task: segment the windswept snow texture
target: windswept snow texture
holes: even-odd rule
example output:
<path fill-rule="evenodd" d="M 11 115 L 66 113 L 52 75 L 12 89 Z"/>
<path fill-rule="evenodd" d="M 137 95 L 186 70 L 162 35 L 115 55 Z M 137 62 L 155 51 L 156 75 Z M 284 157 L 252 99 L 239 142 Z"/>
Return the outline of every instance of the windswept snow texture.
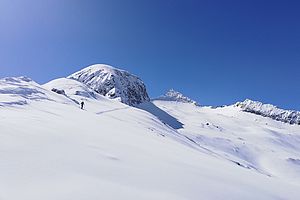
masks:
<path fill-rule="evenodd" d="M 97 64 L 88 67 L 84 69 L 69 76 L 68 78 L 74 79 L 79 81 L 85 84 L 92 89 L 98 93 L 108 97 L 112 99 L 117 99 L 126 104 L 131 105 L 136 105 L 145 102 L 149 101 L 149 97 L 146 90 L 146 87 L 140 78 L 129 73 L 129 72 L 125 71 L 106 65 L 101 64 Z"/>
<path fill-rule="evenodd" d="M 264 116 L 265 117 L 269 117 L 275 120 L 287 123 L 300 125 L 300 112 L 298 111 L 280 109 L 273 105 L 269 104 L 264 104 L 260 102 L 247 99 L 243 102 L 239 102 L 235 105 L 243 109 L 244 111 L 253 113 Z"/>
<path fill-rule="evenodd" d="M 37 101 L 46 100 L 51 101 L 51 100 L 55 101 L 59 101 L 59 98 L 51 99 L 49 98 L 49 94 L 51 94 L 51 92 L 43 88 L 38 84 L 30 79 L 26 77 L 8 77 L 10 78 L 6 78 L 0 79 L 0 96 L 1 94 L 0 102 L 0 106 L 18 106 L 28 104 L 33 101 Z"/>
<path fill-rule="evenodd" d="M 298 163 L 300 156 L 300 127 L 275 121 L 271 119 L 245 112 L 242 112 L 237 106 L 227 106 L 220 108 L 200 107 L 189 104 L 167 101 L 154 100 L 154 104 L 176 118 L 183 124 L 183 128 L 178 130 L 179 133 L 187 137 L 196 144 L 206 149 L 216 156 L 227 160 L 237 165 L 250 171 L 255 171 L 272 179 L 275 177 L 300 186 L 300 169 Z"/>
<path fill-rule="evenodd" d="M 200 105 L 197 102 L 185 96 L 181 93 L 177 91 L 173 90 L 175 89 L 170 89 L 166 94 L 152 100 L 172 101 L 173 101 L 185 103 L 193 103 L 191 104 Z"/>
<path fill-rule="evenodd" d="M 64 78 L 55 80 L 42 86 L 26 78 L 0 79 L 0 200 L 64 200 L 68 199 L 77 200 L 87 199 L 92 200 L 104 199 L 109 200 L 137 199 L 142 200 L 187 200 L 212 199 L 245 200 L 262 199 L 270 200 L 277 199 L 298 200 L 300 195 L 299 149 L 300 127 L 282 123 L 266 118 L 241 111 L 234 106 L 215 109 L 196 106 L 192 104 L 173 101 L 153 101 L 154 105 L 167 114 L 167 120 L 172 118 L 178 120 L 182 127 L 177 130 L 161 122 L 161 112 L 150 112 L 126 105 L 98 94 L 79 81 Z M 76 102 L 85 101 L 84 111 Z M 27 104 L 13 104 L 25 100 Z"/>

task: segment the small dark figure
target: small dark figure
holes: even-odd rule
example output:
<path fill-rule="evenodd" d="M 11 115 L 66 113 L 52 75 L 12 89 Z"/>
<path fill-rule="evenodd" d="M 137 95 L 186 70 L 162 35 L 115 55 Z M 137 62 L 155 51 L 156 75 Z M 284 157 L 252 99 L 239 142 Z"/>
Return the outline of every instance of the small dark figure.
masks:
<path fill-rule="evenodd" d="M 81 109 L 85 108 L 84 107 L 84 102 L 82 100 L 81 105 Z"/>

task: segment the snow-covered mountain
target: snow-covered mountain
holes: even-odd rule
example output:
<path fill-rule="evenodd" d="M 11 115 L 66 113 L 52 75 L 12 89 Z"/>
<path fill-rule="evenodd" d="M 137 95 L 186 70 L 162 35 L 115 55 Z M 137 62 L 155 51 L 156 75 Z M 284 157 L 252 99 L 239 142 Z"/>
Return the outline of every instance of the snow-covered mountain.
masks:
<path fill-rule="evenodd" d="M 267 117 L 244 111 L 240 104 L 216 108 L 195 106 L 195 102 L 179 93 L 172 91 L 160 98 L 155 99 L 150 102 L 144 101 L 135 107 L 129 106 L 113 99 L 109 95 L 104 96 L 95 91 L 97 69 L 93 75 L 92 69 L 90 75 L 95 84 L 90 84 L 68 78 L 56 79 L 44 85 L 40 85 L 29 78 L 24 77 L 0 79 L 0 200 L 28 199 L 32 200 L 99 199 L 116 200 L 123 199 L 160 200 L 170 199 L 174 200 L 223 199 L 233 200 L 238 199 L 277 199 L 298 200 L 300 195 L 300 126 L 280 122 Z M 85 101 L 84 111 L 80 109 L 79 101 Z"/>
<path fill-rule="evenodd" d="M 173 90 L 175 89 L 170 89 L 170 90 L 166 92 L 167 93 L 157 98 L 153 99 L 154 100 L 171 101 L 173 101 L 185 103 L 190 103 L 196 105 L 200 105 L 197 102 L 185 96 L 181 93 L 177 91 Z"/>
<path fill-rule="evenodd" d="M 269 104 L 263 104 L 262 102 L 249 100 L 250 99 L 246 99 L 245 101 L 234 104 L 238 107 L 240 107 L 243 111 L 257 114 L 265 117 L 269 117 L 275 120 L 287 123 L 300 125 L 300 112 L 298 111 L 280 109 L 273 105 Z"/>
<path fill-rule="evenodd" d="M 92 89 L 98 93 L 108 97 L 112 99 L 117 99 L 126 104 L 131 105 L 136 105 L 145 102 L 149 101 L 149 97 L 146 90 L 146 86 L 144 84 L 141 79 L 134 75 L 133 75 L 126 71 L 118 69 L 108 65 L 101 64 L 97 64 L 85 68 L 80 71 L 73 74 L 68 77 L 69 78 L 77 80 L 85 84 Z"/>

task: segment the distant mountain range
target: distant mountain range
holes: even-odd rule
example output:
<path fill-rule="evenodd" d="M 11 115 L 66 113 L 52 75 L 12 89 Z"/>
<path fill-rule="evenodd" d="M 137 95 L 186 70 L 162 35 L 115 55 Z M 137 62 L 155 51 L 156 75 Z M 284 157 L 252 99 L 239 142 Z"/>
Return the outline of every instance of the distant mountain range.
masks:
<path fill-rule="evenodd" d="M 266 117 L 272 118 L 272 119 L 283 122 L 292 124 L 296 124 L 300 125 L 300 112 L 298 111 L 280 109 L 273 105 L 269 104 L 264 104 L 258 101 L 254 101 L 247 99 L 245 101 L 234 104 L 238 107 L 240 107 L 243 111 L 252 113 Z"/>

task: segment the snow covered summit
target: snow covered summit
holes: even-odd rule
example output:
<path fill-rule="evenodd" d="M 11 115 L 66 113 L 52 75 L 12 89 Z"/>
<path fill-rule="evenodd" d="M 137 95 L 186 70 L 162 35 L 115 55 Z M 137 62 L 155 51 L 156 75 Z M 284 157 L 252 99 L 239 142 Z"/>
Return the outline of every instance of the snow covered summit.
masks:
<path fill-rule="evenodd" d="M 296 124 L 300 125 L 300 112 L 298 111 L 280 109 L 273 105 L 269 104 L 263 104 L 262 102 L 249 100 L 250 99 L 246 99 L 245 101 L 234 104 L 238 107 L 240 107 L 243 111 L 253 113 L 274 119 L 275 120 L 285 122 L 285 123 Z"/>
<path fill-rule="evenodd" d="M 146 90 L 146 86 L 139 77 L 133 75 L 126 71 L 118 69 L 108 65 L 100 64 L 96 64 L 85 68 L 69 76 L 68 78 L 74 79 L 79 81 L 85 84 L 90 88 L 102 95 L 106 96 L 111 99 L 116 99 L 126 104 L 133 106 L 150 100 Z"/>
<path fill-rule="evenodd" d="M 195 101 L 193 100 L 188 97 L 184 96 L 183 94 L 179 92 L 174 90 L 175 89 L 170 89 L 166 94 L 154 99 L 154 100 L 171 101 L 179 102 L 184 103 L 190 103 L 196 105 L 200 105 Z"/>

